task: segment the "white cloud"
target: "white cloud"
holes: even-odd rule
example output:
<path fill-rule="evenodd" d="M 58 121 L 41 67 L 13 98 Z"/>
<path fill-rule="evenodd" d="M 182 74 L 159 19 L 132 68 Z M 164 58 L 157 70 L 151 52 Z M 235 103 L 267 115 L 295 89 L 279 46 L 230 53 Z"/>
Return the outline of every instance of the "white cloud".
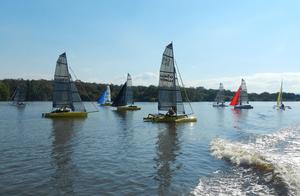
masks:
<path fill-rule="evenodd" d="M 134 75 L 136 74 L 131 74 L 133 82 L 133 85 L 136 86 L 141 85 L 143 86 L 156 85 L 157 87 L 158 83 L 158 74 L 150 72 L 143 72 L 145 73 L 141 73 Z M 113 79 L 113 84 L 123 84 L 126 80 L 127 74 L 121 77 L 117 77 Z"/>
<path fill-rule="evenodd" d="M 258 93 L 265 92 L 278 92 L 280 85 L 281 79 L 283 79 L 283 88 L 284 92 L 289 92 L 300 93 L 300 72 L 287 72 L 283 73 L 258 73 L 251 75 L 238 76 L 228 77 L 215 78 L 192 81 L 186 81 L 186 86 L 202 86 L 206 88 L 210 88 L 217 89 L 220 82 L 224 83 L 224 88 L 235 91 L 240 84 L 242 77 L 246 81 L 248 92 L 254 92 Z"/>

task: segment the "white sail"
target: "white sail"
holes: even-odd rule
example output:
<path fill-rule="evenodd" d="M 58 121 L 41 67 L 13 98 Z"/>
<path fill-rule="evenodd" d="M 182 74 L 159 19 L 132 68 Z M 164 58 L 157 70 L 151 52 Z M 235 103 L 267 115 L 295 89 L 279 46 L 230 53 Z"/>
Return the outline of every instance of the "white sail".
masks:
<path fill-rule="evenodd" d="M 220 104 L 224 104 L 225 102 L 224 88 L 222 83 L 220 83 L 219 86 L 219 90 L 215 99 L 215 104 L 218 104 L 216 105 Z"/>
<path fill-rule="evenodd" d="M 106 101 L 107 102 L 111 102 L 111 94 L 110 87 L 111 86 L 107 85 L 106 94 L 106 99 L 105 97 Z"/>
<path fill-rule="evenodd" d="M 127 104 L 131 104 L 135 103 L 133 101 L 133 97 L 132 82 L 132 78 L 130 74 L 128 73 L 127 77 L 127 81 L 126 84 L 127 82 L 126 97 L 126 102 Z"/>
<path fill-rule="evenodd" d="M 171 42 L 168 46 L 167 45 L 163 54 L 162 61 L 160 69 L 159 90 L 158 103 L 158 110 L 165 111 L 167 111 L 172 108 L 177 114 L 183 114 L 185 113 L 184 106 L 182 102 L 182 98 L 175 67 L 174 65 L 174 61 L 173 46 Z"/>
<path fill-rule="evenodd" d="M 245 105 L 249 104 L 247 89 L 245 80 L 243 79 L 242 78 L 241 86 L 241 90 L 240 94 L 239 103 L 241 105 Z"/>

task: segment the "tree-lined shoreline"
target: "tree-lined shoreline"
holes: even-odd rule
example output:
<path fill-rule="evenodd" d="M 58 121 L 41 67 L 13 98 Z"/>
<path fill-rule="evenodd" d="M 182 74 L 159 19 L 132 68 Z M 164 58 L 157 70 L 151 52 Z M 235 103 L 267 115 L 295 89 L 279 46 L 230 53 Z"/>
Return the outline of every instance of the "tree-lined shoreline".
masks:
<path fill-rule="evenodd" d="M 12 79 L 4 79 L 0 81 L 0 101 L 8 101 L 18 85 L 26 91 L 26 101 L 51 101 L 52 99 L 53 80 L 42 80 L 44 79 L 36 80 Z M 76 81 L 75 83 L 79 91 L 81 97 L 83 101 L 95 101 L 99 96 L 106 88 L 108 84 L 98 83 L 85 82 L 81 81 Z M 189 97 L 189 100 L 193 102 L 204 101 L 214 101 L 218 89 L 207 89 L 203 87 L 189 87 L 185 89 Z M 148 86 L 133 86 L 134 101 L 153 102 L 157 102 L 158 88 L 159 87 L 152 85 Z M 249 93 L 249 101 L 276 101 L 277 97 L 277 93 L 272 93 L 265 92 L 261 93 Z M 300 95 L 293 93 L 283 93 L 283 101 L 300 101 Z M 114 99 L 121 87 L 121 85 L 110 84 L 112 99 Z M 225 100 L 228 101 L 230 100 L 234 93 L 234 92 L 229 90 L 225 90 Z M 184 101 L 187 101 L 184 96 Z"/>

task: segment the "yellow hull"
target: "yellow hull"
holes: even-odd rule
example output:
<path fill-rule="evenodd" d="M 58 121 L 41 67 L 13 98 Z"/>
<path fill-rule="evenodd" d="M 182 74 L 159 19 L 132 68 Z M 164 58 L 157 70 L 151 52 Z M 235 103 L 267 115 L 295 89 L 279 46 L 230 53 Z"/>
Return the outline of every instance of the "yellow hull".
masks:
<path fill-rule="evenodd" d="M 43 113 L 42 116 L 46 118 L 86 118 L 88 113 L 86 112 L 60 112 L 58 113 Z"/>
<path fill-rule="evenodd" d="M 142 107 L 134 106 L 119 106 L 118 108 L 117 106 L 117 111 L 131 111 L 140 110 L 141 108 Z"/>
<path fill-rule="evenodd" d="M 144 117 L 144 121 L 147 122 L 156 122 L 161 123 L 159 122 L 166 123 L 179 123 L 192 122 L 196 122 L 197 120 L 197 118 L 193 116 L 181 115 L 174 116 L 158 115 L 154 115 L 150 114 L 146 117 Z"/>

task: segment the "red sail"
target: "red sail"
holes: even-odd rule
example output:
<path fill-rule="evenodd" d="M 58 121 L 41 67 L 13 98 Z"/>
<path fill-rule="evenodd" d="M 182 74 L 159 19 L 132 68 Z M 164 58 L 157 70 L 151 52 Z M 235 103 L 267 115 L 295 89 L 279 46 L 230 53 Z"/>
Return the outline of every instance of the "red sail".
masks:
<path fill-rule="evenodd" d="M 237 92 L 236 92 L 230 103 L 231 106 L 233 106 L 237 105 L 239 100 L 241 87 L 240 86 Z"/>

